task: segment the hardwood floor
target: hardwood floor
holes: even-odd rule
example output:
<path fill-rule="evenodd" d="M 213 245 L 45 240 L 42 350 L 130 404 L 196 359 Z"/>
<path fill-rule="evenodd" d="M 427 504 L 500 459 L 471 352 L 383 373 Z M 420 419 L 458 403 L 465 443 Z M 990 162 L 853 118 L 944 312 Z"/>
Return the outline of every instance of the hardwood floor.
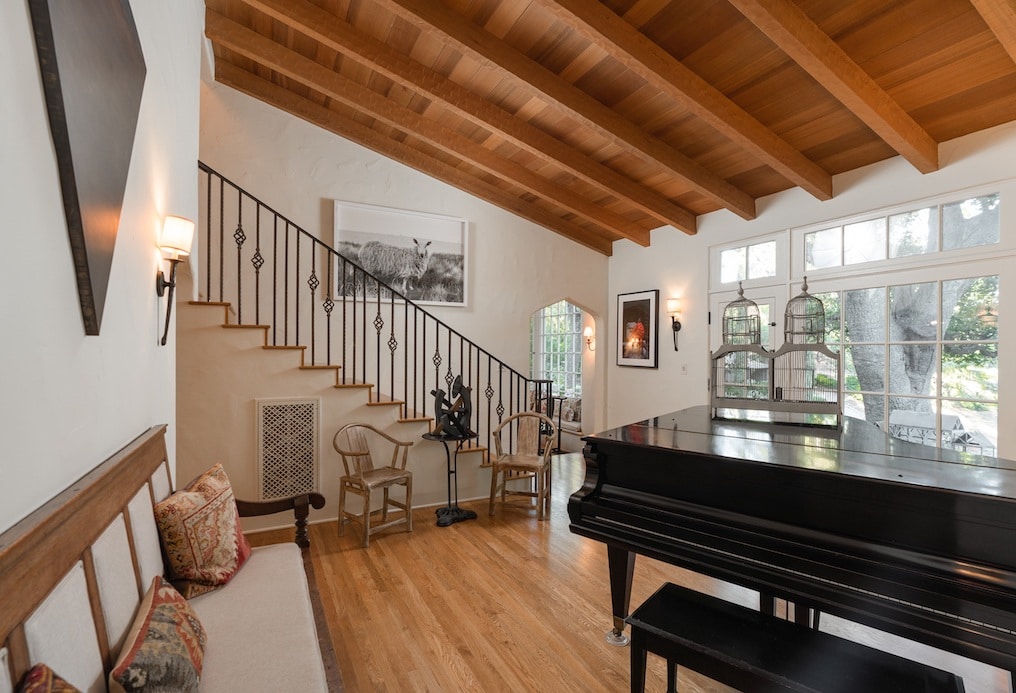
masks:
<path fill-rule="evenodd" d="M 607 645 L 604 636 L 611 623 L 605 547 L 568 531 L 567 496 L 581 485 L 585 465 L 580 454 L 566 454 L 555 457 L 552 509 L 548 520 L 539 522 L 533 505 L 497 506 L 494 517 L 488 517 L 486 500 L 460 504 L 477 512 L 479 518 L 446 527 L 436 527 L 433 507 L 416 510 L 412 534 L 397 528 L 372 537 L 369 549 L 361 548 L 359 525 L 351 524 L 340 539 L 335 522 L 310 527 L 312 561 L 347 693 L 382 691 L 496 691 L 613 692 L 629 690 L 629 649 Z M 1002 672 L 863 630 L 830 618 L 830 629 L 899 653 L 961 673 L 967 681 L 967 691 L 1009 691 Z M 631 596 L 632 609 L 653 593 L 664 581 L 676 582 L 750 606 L 758 606 L 755 593 L 639 556 Z M 682 693 L 720 693 L 731 689 L 682 668 L 679 683 Z M 662 691 L 666 689 L 664 661 L 649 655 L 647 691 Z M 252 545 L 289 540 L 285 532 L 268 532 L 251 536 Z"/>

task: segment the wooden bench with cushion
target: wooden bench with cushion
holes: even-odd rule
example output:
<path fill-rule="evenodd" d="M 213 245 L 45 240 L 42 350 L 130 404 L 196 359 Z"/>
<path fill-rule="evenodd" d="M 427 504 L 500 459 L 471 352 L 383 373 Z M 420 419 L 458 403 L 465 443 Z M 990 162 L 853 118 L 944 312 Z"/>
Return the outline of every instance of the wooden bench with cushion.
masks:
<path fill-rule="evenodd" d="M 27 679 L 36 684 L 58 678 L 80 691 L 136 690 L 267 691 L 341 691 L 341 682 L 326 625 L 320 614 L 315 619 L 316 591 L 308 553 L 294 542 L 251 549 L 237 526 L 236 513 L 295 512 L 298 544 L 308 545 L 305 526 L 309 506 L 322 507 L 324 500 L 318 493 L 262 503 L 235 502 L 224 474 L 202 475 L 200 484 L 173 495 L 163 425 L 151 428 L 22 521 L 0 535 L 0 693 L 24 689 Z M 232 518 L 226 544 L 200 546 L 195 550 L 212 555 L 218 551 L 241 559 L 220 574 L 199 575 L 190 589 L 163 579 L 177 577 L 164 564 L 166 517 L 176 512 L 201 525 L 180 545 L 215 536 L 216 523 L 205 518 Z M 184 503 L 210 489 L 224 513 L 205 513 Z M 185 591 L 197 595 L 184 600 Z"/>
<path fill-rule="evenodd" d="M 676 690 L 678 664 L 739 690 L 753 692 L 784 691 L 818 693 L 857 693 L 863 691 L 892 691 L 896 693 L 963 693 L 963 680 L 956 675 L 669 583 L 662 587 L 627 618 L 631 628 L 631 691 L 644 691 L 647 650 L 667 659 L 668 667 L 668 692 Z"/>

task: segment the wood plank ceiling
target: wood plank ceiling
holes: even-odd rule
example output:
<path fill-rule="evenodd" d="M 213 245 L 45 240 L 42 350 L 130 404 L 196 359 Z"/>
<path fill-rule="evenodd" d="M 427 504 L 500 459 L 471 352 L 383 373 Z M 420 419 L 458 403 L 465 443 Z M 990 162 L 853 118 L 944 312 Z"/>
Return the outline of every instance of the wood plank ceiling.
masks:
<path fill-rule="evenodd" d="M 745 219 L 755 218 L 757 198 L 796 186 L 823 201 L 833 195 L 831 176 L 900 154 L 923 174 L 938 169 L 940 142 L 1016 119 L 1016 11 L 1011 0 L 463 0 L 206 0 L 206 34 L 214 49 L 216 80 L 609 256 L 613 242 L 623 238 L 648 247 L 651 230 L 665 225 L 693 235 L 698 215 L 724 208 Z"/>

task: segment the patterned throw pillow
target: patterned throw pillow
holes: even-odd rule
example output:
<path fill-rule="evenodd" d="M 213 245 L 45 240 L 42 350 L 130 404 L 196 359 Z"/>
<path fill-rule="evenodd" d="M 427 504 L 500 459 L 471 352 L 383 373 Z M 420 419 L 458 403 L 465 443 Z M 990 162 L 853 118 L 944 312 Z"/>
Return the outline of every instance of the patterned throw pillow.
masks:
<path fill-rule="evenodd" d="M 160 576 L 156 576 L 142 601 L 119 658 L 109 677 L 110 693 L 176 692 L 183 693 L 197 692 L 202 667 L 206 633 L 189 604 L 172 585 Z"/>
<path fill-rule="evenodd" d="M 27 672 L 18 689 L 18 693 L 81 693 L 78 689 L 56 675 L 47 665 L 40 663 L 35 665 Z"/>
<path fill-rule="evenodd" d="M 251 547 L 241 530 L 233 493 L 228 479 L 221 465 L 217 464 L 193 481 L 184 489 L 173 494 L 155 505 L 155 515 L 169 566 L 170 577 L 183 596 L 189 598 L 211 591 L 227 583 L 237 572 L 250 555 Z"/>

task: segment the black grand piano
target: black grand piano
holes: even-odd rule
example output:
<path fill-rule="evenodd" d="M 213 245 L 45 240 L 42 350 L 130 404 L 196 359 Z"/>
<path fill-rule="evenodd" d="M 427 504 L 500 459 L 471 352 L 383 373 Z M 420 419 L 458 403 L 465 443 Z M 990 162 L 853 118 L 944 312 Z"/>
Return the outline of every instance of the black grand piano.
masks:
<path fill-rule="evenodd" d="M 841 428 L 711 419 L 711 408 L 703 405 L 585 437 L 586 478 L 582 487 L 569 498 L 570 531 L 607 544 L 615 638 L 621 643 L 636 555 L 641 554 L 758 591 L 763 610 L 771 610 L 774 598 L 789 601 L 802 624 L 814 613 L 829 613 L 1016 673 L 1016 462 L 925 446 L 893 438 L 865 421 L 846 417 Z"/>

